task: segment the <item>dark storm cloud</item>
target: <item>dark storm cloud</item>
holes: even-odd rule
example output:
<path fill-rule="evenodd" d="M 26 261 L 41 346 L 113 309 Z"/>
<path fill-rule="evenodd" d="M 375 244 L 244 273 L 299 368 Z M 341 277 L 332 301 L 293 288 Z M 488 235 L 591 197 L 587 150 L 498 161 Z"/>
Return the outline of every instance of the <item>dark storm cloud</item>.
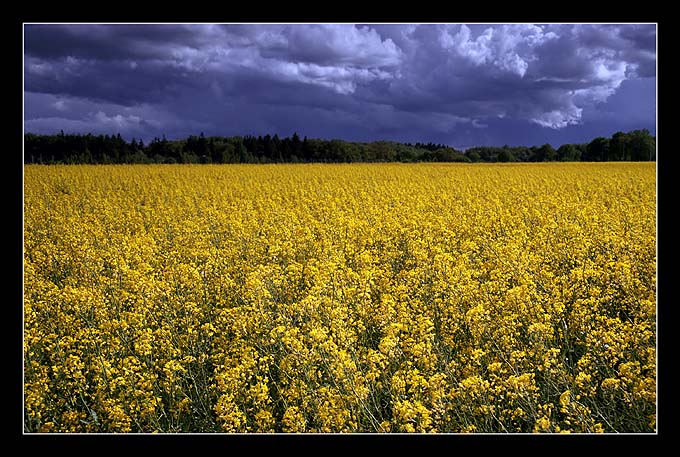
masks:
<path fill-rule="evenodd" d="M 152 60 L 132 61 L 103 61 L 70 57 L 48 62 L 31 57 L 25 58 L 25 81 L 26 89 L 32 92 L 62 94 L 124 105 L 131 105 L 147 102 L 160 102 L 173 96 L 196 83 L 185 71 L 174 69 L 169 71 L 167 64 Z"/>
<path fill-rule="evenodd" d="M 56 59 L 68 57 L 90 58 L 100 60 L 118 60 L 162 58 L 170 55 L 174 46 L 200 47 L 206 44 L 204 37 L 211 34 L 212 27 L 195 28 L 191 26 L 173 25 L 145 25 L 137 24 L 123 25 L 62 25 L 26 24 L 24 38 L 26 52 L 34 56 L 49 59 Z"/>
<path fill-rule="evenodd" d="M 156 25 L 25 25 L 25 122 L 27 131 L 105 131 L 108 127 L 125 135 L 150 137 L 164 133 L 173 137 L 203 132 L 220 135 L 277 133 L 365 140 L 380 139 L 439 141 L 461 146 L 484 142 L 504 142 L 504 138 L 525 132 L 527 137 L 561 137 L 567 132 L 584 131 L 591 120 L 618 130 L 617 121 L 602 110 L 627 80 L 654 79 L 656 62 L 656 27 L 652 25 L 582 25 L 476 24 L 414 25 L 392 24 L 370 25 L 324 24 Z M 654 97 L 635 97 L 641 85 L 627 85 L 627 95 L 644 104 L 646 127 L 653 125 Z"/>

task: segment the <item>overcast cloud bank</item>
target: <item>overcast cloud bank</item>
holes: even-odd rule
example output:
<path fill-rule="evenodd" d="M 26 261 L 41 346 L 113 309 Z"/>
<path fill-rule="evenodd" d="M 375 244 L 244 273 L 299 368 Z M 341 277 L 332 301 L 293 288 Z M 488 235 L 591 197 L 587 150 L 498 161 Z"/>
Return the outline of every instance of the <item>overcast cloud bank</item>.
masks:
<path fill-rule="evenodd" d="M 37 133 L 71 132 L 114 133 L 147 139 L 164 134 L 173 139 L 203 132 L 207 135 L 291 134 L 295 131 L 311 137 L 357 140 L 435 141 L 459 147 L 486 144 L 533 144 L 537 142 L 578 142 L 617 131 L 645 128 L 655 131 L 656 25 L 608 25 L 454 24 L 396 25 L 306 24 L 273 25 L 26 25 L 24 30 L 25 131 Z"/>

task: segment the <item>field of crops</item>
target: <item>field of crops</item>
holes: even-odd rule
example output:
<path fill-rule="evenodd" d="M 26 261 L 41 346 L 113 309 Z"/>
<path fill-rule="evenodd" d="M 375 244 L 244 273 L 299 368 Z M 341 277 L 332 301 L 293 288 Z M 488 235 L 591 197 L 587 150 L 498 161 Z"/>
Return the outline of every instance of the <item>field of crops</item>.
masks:
<path fill-rule="evenodd" d="M 450 164 L 25 166 L 24 179 L 24 430 L 28 432 L 565 432 L 654 432 L 656 427 L 656 172 L 654 163 Z"/>

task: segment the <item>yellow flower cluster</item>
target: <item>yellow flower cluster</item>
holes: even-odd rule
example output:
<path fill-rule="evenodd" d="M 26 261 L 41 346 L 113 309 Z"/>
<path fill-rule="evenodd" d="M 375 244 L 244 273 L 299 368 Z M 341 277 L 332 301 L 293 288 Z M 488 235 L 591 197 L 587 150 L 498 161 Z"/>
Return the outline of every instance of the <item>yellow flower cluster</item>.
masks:
<path fill-rule="evenodd" d="M 656 425 L 656 179 L 653 163 L 465 164 L 50 166 L 25 166 L 24 235 L 24 427 L 26 432 L 446 432 L 654 432 Z"/>

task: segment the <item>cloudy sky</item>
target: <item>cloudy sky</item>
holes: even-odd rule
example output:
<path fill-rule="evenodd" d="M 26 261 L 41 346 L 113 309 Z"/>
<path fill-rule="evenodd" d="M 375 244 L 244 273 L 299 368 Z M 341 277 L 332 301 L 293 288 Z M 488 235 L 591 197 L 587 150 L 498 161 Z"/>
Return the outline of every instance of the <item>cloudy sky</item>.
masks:
<path fill-rule="evenodd" d="M 181 138 L 202 132 L 206 135 L 293 135 L 361 141 L 386 140 L 442 143 L 461 148 L 479 145 L 536 145 L 548 142 L 557 146 L 644 127 L 656 133 L 656 24 L 643 24 L 221 24 L 125 24 L 94 25 L 28 24 L 24 25 L 24 131 L 36 133 L 121 133 L 126 139 Z"/>

